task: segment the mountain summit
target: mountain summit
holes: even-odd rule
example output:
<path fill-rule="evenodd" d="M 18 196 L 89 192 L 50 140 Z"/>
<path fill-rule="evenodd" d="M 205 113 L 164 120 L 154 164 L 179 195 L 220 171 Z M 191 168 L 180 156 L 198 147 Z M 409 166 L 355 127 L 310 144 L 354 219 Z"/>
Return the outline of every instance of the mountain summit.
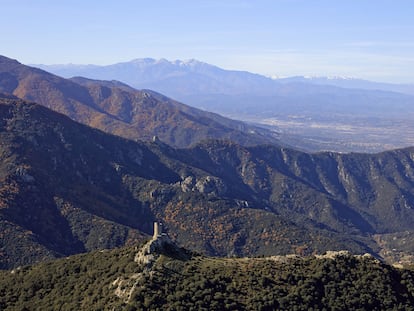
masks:
<path fill-rule="evenodd" d="M 201 256 L 170 245 L 162 251 L 149 254 L 145 264 L 134 259 L 134 254 L 143 252 L 143 246 L 132 247 L 79 255 L 9 271 L 0 271 L 0 310 L 54 310 L 58 309 L 77 310 L 190 310 L 211 311 L 236 310 L 411 310 L 414 303 L 414 272 L 410 270 L 396 269 L 380 262 L 368 255 L 360 256 L 353 256 L 345 252 L 330 253 L 326 256 L 309 256 L 304 258 L 295 256 L 277 256 L 258 258 L 222 258 Z"/>
<path fill-rule="evenodd" d="M 53 65 L 49 66 L 41 65 L 34 65 L 59 75 L 68 78 L 76 76 L 81 76 L 96 79 L 110 80 L 115 79 L 126 83 L 137 88 L 152 89 L 175 98 L 179 98 L 183 95 L 206 94 L 242 94 L 254 91 L 265 94 L 274 92 L 275 83 L 270 79 L 260 75 L 242 71 L 234 71 L 222 69 L 216 66 L 192 59 L 185 61 L 180 60 L 170 61 L 162 59 L 143 58 L 106 66 L 86 65 Z"/>

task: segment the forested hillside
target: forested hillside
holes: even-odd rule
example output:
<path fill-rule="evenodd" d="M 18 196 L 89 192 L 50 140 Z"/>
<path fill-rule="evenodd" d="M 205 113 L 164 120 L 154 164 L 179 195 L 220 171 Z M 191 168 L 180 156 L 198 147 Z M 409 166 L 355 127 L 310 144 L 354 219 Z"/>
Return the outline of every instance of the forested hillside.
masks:
<path fill-rule="evenodd" d="M 229 259 L 199 256 L 170 244 L 165 244 L 145 256 L 151 259 L 144 264 L 140 255 L 142 247 L 128 248 L 95 252 L 13 270 L 0 272 L 0 309 L 5 310 L 30 310 L 34 309 L 51 310 L 251 310 L 413 310 L 414 300 L 414 273 L 410 270 L 399 270 L 383 264 L 369 256 L 354 256 L 344 253 L 330 254 L 321 258 L 305 257 L 280 256 L 261 258 L 235 258 Z"/>

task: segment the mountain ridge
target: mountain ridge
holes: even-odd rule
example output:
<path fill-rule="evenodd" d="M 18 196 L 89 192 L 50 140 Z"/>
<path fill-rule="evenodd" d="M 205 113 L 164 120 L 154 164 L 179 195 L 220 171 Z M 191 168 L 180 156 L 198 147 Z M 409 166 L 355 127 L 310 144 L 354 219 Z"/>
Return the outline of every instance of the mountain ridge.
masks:
<path fill-rule="evenodd" d="M 233 139 L 241 143 L 251 144 L 260 143 L 278 143 L 277 133 L 238 121 L 227 119 L 216 114 L 203 111 L 185 105 L 150 90 L 139 91 L 119 82 L 110 82 L 79 79 L 64 79 L 39 69 L 29 67 L 2 56 L 0 63 L 0 92 L 12 94 L 25 100 L 34 101 L 51 109 L 65 114 L 77 121 L 126 138 L 150 140 L 155 136 L 165 142 L 178 147 L 184 147 L 206 138 Z"/>
<path fill-rule="evenodd" d="M 117 79 L 139 88 L 149 88 L 197 108 L 218 113 L 222 115 L 260 125 L 280 133 L 279 139 L 286 145 L 311 152 L 323 151 L 354 152 L 367 152 L 374 153 L 414 145 L 414 127 L 411 121 L 414 116 L 414 86 L 386 84 L 355 79 L 307 79 L 299 77 L 273 80 L 270 78 L 246 72 L 221 69 L 207 64 L 198 70 L 196 65 L 191 70 L 167 61 L 158 64 L 155 59 L 141 68 L 129 62 L 101 67 L 93 71 L 66 72 L 68 76 L 81 75 L 92 78 Z"/>
<path fill-rule="evenodd" d="M 82 67 L 80 71 L 70 72 L 60 71 L 58 65 L 52 67 L 39 65 L 34 65 L 54 72 L 67 78 L 75 76 L 82 76 L 94 79 L 99 79 L 110 80 L 115 79 L 126 83 L 138 88 L 152 89 L 171 96 L 179 93 L 173 91 L 175 87 L 180 93 L 193 94 L 202 91 L 205 87 L 201 85 L 200 81 L 207 84 L 207 93 L 213 93 L 208 88 L 213 88 L 215 93 L 244 93 L 247 87 L 249 89 L 255 88 L 262 91 L 265 86 L 269 92 L 274 84 L 271 79 L 263 76 L 245 71 L 229 70 L 225 70 L 219 67 L 195 60 L 183 61 L 179 60 L 173 61 L 169 61 L 165 59 L 159 59 L 146 58 L 142 59 L 136 59 L 129 62 L 123 62 L 106 66 L 102 66 Z M 67 71 L 72 67 L 77 65 L 64 65 L 63 67 Z M 94 73 L 87 73 L 88 68 L 97 71 Z M 187 87 L 180 83 L 184 82 L 188 84 Z M 233 85 L 239 83 L 241 86 Z M 244 92 L 239 92 L 241 88 Z"/>
<path fill-rule="evenodd" d="M 372 90 L 389 91 L 398 93 L 402 93 L 410 95 L 414 95 L 414 83 L 395 83 L 379 82 L 362 79 L 358 78 L 350 77 L 328 76 L 295 76 L 291 77 L 277 78 L 273 80 L 284 83 L 297 82 L 308 82 L 313 84 L 324 85 L 330 85 L 345 88 Z"/>
<path fill-rule="evenodd" d="M 109 248 L 137 242 L 151 233 L 153 220 L 158 220 L 164 223 L 171 238 L 185 247 L 211 255 L 233 256 L 322 253 L 327 250 L 347 249 L 355 253 L 371 253 L 385 258 L 391 262 L 398 262 L 414 254 L 414 245 L 402 241 L 409 241 L 413 235 L 414 208 L 414 148 L 408 148 L 374 155 L 325 153 L 311 154 L 271 145 L 244 147 L 231 142 L 215 140 L 205 141 L 186 149 L 175 149 L 158 141 L 148 143 L 131 141 L 82 125 L 44 107 L 14 99 L 1 99 L 0 109 L 3 118 L 0 124 L 1 146 L 0 187 L 0 231 L 8 238 L 1 240 L 1 267 L 5 268 L 102 248 Z"/>
<path fill-rule="evenodd" d="M 138 58 L 130 61 L 126 61 L 108 65 L 89 65 L 67 64 L 44 65 L 42 64 L 32 64 L 32 66 L 53 72 L 66 78 L 70 78 L 74 76 L 82 76 L 96 78 L 102 77 L 97 73 L 82 71 L 85 69 L 93 69 L 99 71 L 102 75 L 105 71 L 112 72 L 110 76 L 106 76 L 104 80 L 109 80 L 117 75 L 116 69 L 126 68 L 130 65 L 140 65 L 135 69 L 147 70 L 153 66 L 164 64 L 170 68 L 179 72 L 180 68 L 191 69 L 188 71 L 194 71 L 203 72 L 196 69 L 205 68 L 204 73 L 208 74 L 214 72 L 229 73 L 227 74 L 236 73 L 241 74 L 251 78 L 256 77 L 268 82 L 272 81 L 276 82 L 273 87 L 283 84 L 295 82 L 301 82 L 319 85 L 329 85 L 344 88 L 388 91 L 407 94 L 414 95 L 414 83 L 410 84 L 379 82 L 351 77 L 327 76 L 298 76 L 278 77 L 274 78 L 259 74 L 241 70 L 227 70 L 211 64 L 194 59 L 182 60 L 168 60 L 164 58 L 157 59 L 151 58 Z M 160 76 L 154 76 L 150 75 L 147 77 L 139 76 L 139 72 L 135 72 L 141 79 L 137 78 L 135 83 L 130 80 L 129 84 L 135 85 L 139 85 L 139 83 L 159 80 Z M 125 81 L 127 78 L 117 78 L 117 80 Z M 167 71 L 161 71 L 165 75 Z M 150 72 L 146 71 L 147 76 Z"/>

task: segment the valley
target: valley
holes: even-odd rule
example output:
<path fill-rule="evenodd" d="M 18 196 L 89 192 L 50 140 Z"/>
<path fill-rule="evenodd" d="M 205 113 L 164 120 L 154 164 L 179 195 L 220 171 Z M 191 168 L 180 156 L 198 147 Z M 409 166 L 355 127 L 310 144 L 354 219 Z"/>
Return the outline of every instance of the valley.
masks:
<path fill-rule="evenodd" d="M 293 147 L 311 152 L 326 151 L 330 150 L 345 153 L 350 152 L 371 153 L 407 147 L 414 145 L 414 126 L 410 118 L 400 119 L 394 118 L 394 119 L 375 117 L 367 118 L 350 115 L 337 115 L 323 118 L 313 117 L 309 117 L 301 115 L 291 115 L 285 116 L 281 115 L 264 119 L 244 117 L 243 120 L 255 124 L 265 126 L 279 134 L 281 140 Z M 231 118 L 236 118 L 237 116 L 228 115 Z"/>

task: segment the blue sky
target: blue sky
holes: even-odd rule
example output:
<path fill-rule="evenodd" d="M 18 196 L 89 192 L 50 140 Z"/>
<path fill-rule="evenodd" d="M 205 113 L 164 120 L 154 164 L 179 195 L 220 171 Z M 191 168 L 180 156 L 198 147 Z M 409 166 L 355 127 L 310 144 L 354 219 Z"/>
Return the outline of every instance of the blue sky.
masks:
<path fill-rule="evenodd" d="M 80 63 L 109 64 L 145 57 L 175 59 L 196 59 L 228 69 L 246 70 L 266 75 L 289 76 L 295 75 L 338 76 L 356 77 L 379 81 L 414 83 L 414 0 L 272 0 L 239 1 L 233 0 L 210 1 L 158 0 L 98 0 L 0 0 L 2 15 L 0 22 L 0 54 L 17 59 L 26 64 Z"/>

